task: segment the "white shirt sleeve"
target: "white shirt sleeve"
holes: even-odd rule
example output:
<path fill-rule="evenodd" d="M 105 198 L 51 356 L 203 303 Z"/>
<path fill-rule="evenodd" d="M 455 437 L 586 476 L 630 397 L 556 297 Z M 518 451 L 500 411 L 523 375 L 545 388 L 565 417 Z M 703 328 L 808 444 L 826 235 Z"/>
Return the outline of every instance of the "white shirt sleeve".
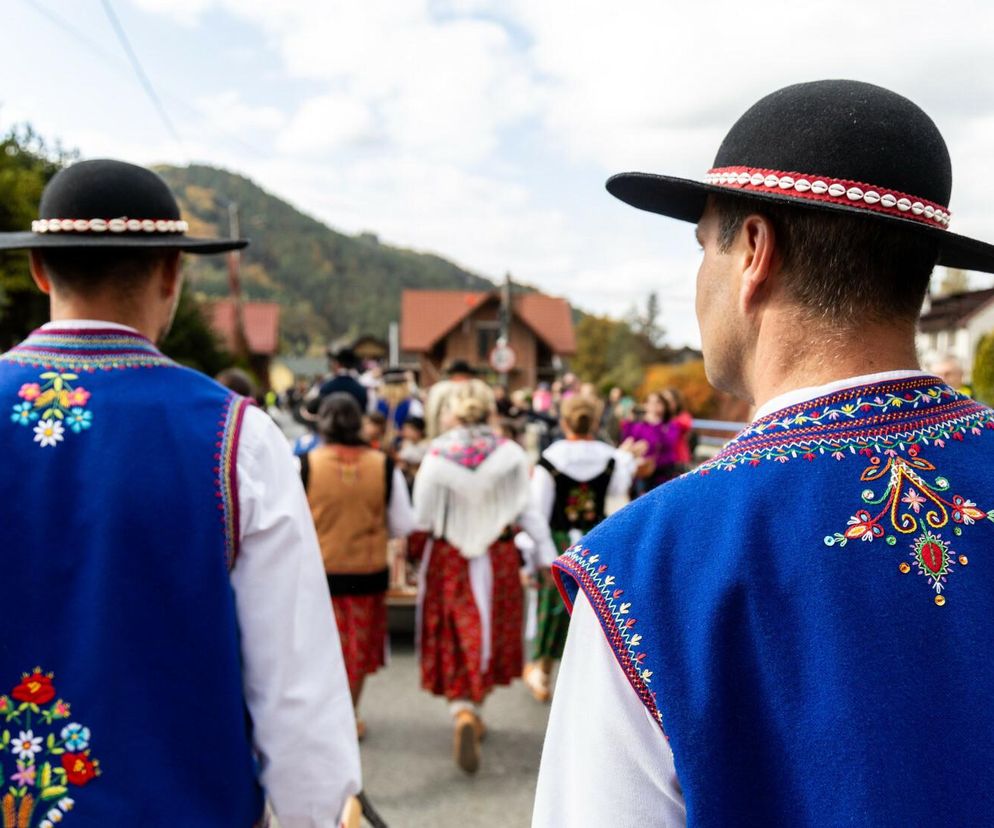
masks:
<path fill-rule="evenodd" d="M 538 465 L 533 468 L 530 486 L 531 499 L 534 509 L 547 521 L 551 520 L 555 499 L 555 484 L 551 475 L 545 467 Z"/>
<path fill-rule="evenodd" d="M 336 828 L 345 799 L 361 789 L 360 763 L 353 708 L 318 543 L 306 497 L 286 441 L 275 424 L 260 410 L 252 406 L 245 413 L 236 461 L 241 532 L 240 551 L 231 575 L 241 636 L 244 690 L 261 770 L 261 782 L 283 828 Z"/>
<path fill-rule="evenodd" d="M 391 538 L 405 538 L 415 530 L 416 522 L 406 480 L 402 472 L 394 467 L 391 488 L 391 496 L 387 511 L 387 517 L 388 531 Z"/>
<path fill-rule="evenodd" d="M 532 822 L 533 828 L 584 828 L 588 826 L 614 826 L 618 828 L 683 828 L 686 824 L 686 811 L 671 751 L 661 731 L 638 698 L 612 652 L 595 613 L 581 592 L 576 599 L 554 695 L 541 763 Z"/>
<path fill-rule="evenodd" d="M 610 497 L 615 497 L 627 494 L 630 490 L 637 465 L 635 457 L 627 451 L 616 450 L 614 454 L 615 466 L 606 495 Z"/>
<path fill-rule="evenodd" d="M 518 516 L 517 521 L 521 528 L 535 543 L 533 566 L 540 568 L 547 568 L 551 566 L 559 554 L 551 535 L 548 520 L 537 511 L 533 503 L 529 503 L 525 510 Z"/>

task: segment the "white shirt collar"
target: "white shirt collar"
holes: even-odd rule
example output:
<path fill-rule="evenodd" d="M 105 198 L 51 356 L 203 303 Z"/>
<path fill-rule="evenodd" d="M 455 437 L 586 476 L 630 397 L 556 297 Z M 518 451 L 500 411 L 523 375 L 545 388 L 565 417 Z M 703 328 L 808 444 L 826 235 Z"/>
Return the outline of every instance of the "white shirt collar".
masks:
<path fill-rule="evenodd" d="M 776 411 L 810 400 L 850 388 L 878 383 L 927 376 L 931 376 L 920 370 L 898 370 L 850 377 L 818 386 L 805 387 L 788 391 L 769 400 L 757 409 L 752 420 L 758 420 Z"/>
<path fill-rule="evenodd" d="M 85 319 L 67 319 L 51 321 L 41 326 L 41 330 L 54 329 L 84 330 L 99 329 L 122 330 L 136 333 L 140 333 L 135 328 L 118 323 L 108 321 Z"/>

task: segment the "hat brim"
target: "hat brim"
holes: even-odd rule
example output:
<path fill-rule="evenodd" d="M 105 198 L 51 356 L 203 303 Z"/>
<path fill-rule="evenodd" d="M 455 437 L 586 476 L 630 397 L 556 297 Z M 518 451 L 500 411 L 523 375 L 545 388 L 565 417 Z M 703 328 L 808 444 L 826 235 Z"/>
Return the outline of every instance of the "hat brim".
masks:
<path fill-rule="evenodd" d="M 636 208 L 693 223 L 698 222 L 704 210 L 709 194 L 740 197 L 789 205 L 805 209 L 850 213 L 872 220 L 878 220 L 900 225 L 933 237 L 940 243 L 940 252 L 937 264 L 958 269 L 994 273 L 994 245 L 911 220 L 831 202 L 809 201 L 776 193 L 739 189 L 675 177 L 639 172 L 627 172 L 612 176 L 606 183 L 607 191 L 620 200 Z"/>
<path fill-rule="evenodd" d="M 141 248 L 172 249 L 195 254 L 209 254 L 244 249 L 250 242 L 246 239 L 223 239 L 201 238 L 178 235 L 74 234 L 46 233 L 42 234 L 28 231 L 7 233 L 0 233 L 0 250 L 112 248 Z"/>

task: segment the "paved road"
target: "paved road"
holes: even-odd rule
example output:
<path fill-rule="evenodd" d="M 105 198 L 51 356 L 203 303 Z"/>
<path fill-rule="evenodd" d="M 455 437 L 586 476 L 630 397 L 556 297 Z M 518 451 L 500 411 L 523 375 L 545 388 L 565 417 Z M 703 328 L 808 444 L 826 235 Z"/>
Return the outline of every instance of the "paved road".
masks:
<path fill-rule="evenodd" d="M 391 665 L 368 679 L 360 710 L 367 724 L 367 736 L 362 745 L 362 760 L 366 793 L 391 828 L 446 828 L 453 825 L 461 828 L 516 827 L 529 825 L 548 707 L 535 702 L 520 681 L 495 691 L 486 702 L 483 715 L 490 731 L 484 741 L 481 768 L 473 778 L 457 769 L 452 760 L 452 726 L 445 702 L 419 689 L 417 664 L 411 637 L 394 635 Z"/>

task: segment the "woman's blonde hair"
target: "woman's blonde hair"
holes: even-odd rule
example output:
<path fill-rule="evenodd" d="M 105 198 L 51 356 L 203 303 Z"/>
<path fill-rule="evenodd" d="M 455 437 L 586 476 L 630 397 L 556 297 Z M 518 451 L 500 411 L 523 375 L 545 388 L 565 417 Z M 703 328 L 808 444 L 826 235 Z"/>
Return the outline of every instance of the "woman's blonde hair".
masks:
<path fill-rule="evenodd" d="M 495 401 L 493 393 L 486 383 L 476 378 L 456 383 L 451 391 L 447 404 L 450 415 L 464 425 L 473 425 L 485 422 L 495 410 Z"/>
<path fill-rule="evenodd" d="M 574 434 L 580 437 L 590 436 L 596 430 L 601 418 L 602 406 L 598 400 L 581 394 L 576 394 L 563 401 L 561 405 L 560 414 L 562 420 Z"/>

